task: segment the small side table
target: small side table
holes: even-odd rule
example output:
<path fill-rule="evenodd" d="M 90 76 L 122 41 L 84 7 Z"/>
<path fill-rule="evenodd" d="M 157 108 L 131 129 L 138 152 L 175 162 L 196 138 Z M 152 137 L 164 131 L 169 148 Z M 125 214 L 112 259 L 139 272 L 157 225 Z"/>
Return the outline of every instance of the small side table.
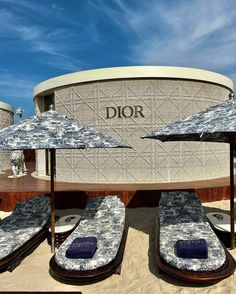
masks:
<path fill-rule="evenodd" d="M 75 229 L 79 222 L 81 217 L 80 215 L 67 215 L 60 217 L 55 223 L 55 247 L 59 247 L 72 232 Z M 47 239 L 50 246 L 51 244 L 51 229 L 49 228 L 48 236 Z"/>
<path fill-rule="evenodd" d="M 214 230 L 219 239 L 221 240 L 226 247 L 230 247 L 230 230 L 231 232 L 230 225 L 230 215 L 226 214 L 227 213 L 215 212 L 209 212 L 211 213 L 207 213 L 206 215 Z M 235 229 L 235 233 L 236 231 L 236 223 L 234 225 Z M 236 243 L 236 234 L 235 235 L 235 245 Z"/>

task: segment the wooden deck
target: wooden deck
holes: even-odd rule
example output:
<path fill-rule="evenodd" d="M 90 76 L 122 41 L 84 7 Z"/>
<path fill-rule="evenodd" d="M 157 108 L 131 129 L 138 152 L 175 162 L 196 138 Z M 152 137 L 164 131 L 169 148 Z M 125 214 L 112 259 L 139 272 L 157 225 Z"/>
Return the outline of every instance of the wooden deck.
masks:
<path fill-rule="evenodd" d="M 219 179 L 200 181 L 169 183 L 145 184 L 107 184 L 75 183 L 55 182 L 55 188 L 57 199 L 56 205 L 59 207 L 83 207 L 88 197 L 94 197 L 99 195 L 120 194 L 122 197 L 125 204 L 129 207 L 152 206 L 158 205 L 160 195 L 163 190 L 193 190 L 198 194 L 202 202 L 207 202 L 225 199 L 229 199 L 229 177 Z M 27 164 L 28 169 L 28 173 L 26 176 L 18 178 L 8 178 L 8 175 L 12 175 L 10 171 L 0 175 L 0 200 L 2 200 L 0 204 L 0 210 L 7 211 L 11 210 L 14 208 L 16 201 L 20 201 L 32 197 L 33 195 L 48 194 L 50 193 L 50 181 L 36 178 L 31 175 L 34 170 L 34 166 L 31 164 Z"/>

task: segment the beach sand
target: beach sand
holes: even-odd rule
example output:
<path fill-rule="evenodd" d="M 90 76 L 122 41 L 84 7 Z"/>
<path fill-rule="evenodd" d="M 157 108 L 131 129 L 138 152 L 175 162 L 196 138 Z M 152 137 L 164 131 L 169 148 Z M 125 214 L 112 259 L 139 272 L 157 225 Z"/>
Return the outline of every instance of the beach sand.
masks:
<path fill-rule="evenodd" d="M 0 291 L 82 291 L 83 294 L 115 294 L 132 293 L 139 294 L 166 293 L 170 294 L 179 293 L 183 294 L 188 293 L 201 293 L 220 294 L 225 293 L 232 294 L 236 293 L 236 274 L 214 285 L 202 286 L 187 283 L 179 281 L 164 274 L 159 274 L 157 268 L 154 257 L 154 220 L 157 213 L 157 206 L 150 208 L 143 208 L 127 209 L 127 215 L 129 224 L 129 228 L 123 263 L 122 264 L 121 275 L 113 275 L 105 280 L 94 284 L 80 286 L 69 285 L 58 282 L 49 275 L 49 262 L 51 255 L 50 248 L 45 240 L 31 255 L 27 256 L 17 268 L 12 273 L 6 272 L 0 274 Z M 207 203 L 202 203 L 206 212 L 210 211 L 214 208 L 218 208 L 222 212 L 229 210 L 229 200 Z M 236 259 L 236 248 L 230 252 Z M 0 211 L 0 217 L 4 217 L 8 214 Z"/>

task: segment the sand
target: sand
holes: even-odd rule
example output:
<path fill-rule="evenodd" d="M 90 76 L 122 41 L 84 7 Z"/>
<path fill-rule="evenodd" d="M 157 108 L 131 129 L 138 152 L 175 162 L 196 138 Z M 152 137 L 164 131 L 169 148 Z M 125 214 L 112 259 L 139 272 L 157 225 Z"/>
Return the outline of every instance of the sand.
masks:
<path fill-rule="evenodd" d="M 114 275 L 103 281 L 90 285 L 77 286 L 64 284 L 56 281 L 49 275 L 48 266 L 49 260 L 51 256 L 50 248 L 45 240 L 31 255 L 27 256 L 17 268 L 12 273 L 6 272 L 0 274 L 0 291 L 82 291 L 83 294 L 111 294 L 133 293 L 137 294 L 142 293 L 148 294 L 157 293 L 166 293 L 170 294 L 179 293 L 183 294 L 188 293 L 208 293 L 216 294 L 221 293 L 236 294 L 236 279 L 235 274 L 228 278 L 214 285 L 200 286 L 179 281 L 164 274 L 159 274 L 154 259 L 154 219 L 157 213 L 157 207 L 143 208 L 127 209 L 127 215 L 129 223 L 129 229 L 123 263 L 122 264 L 121 275 Z M 224 200 L 222 201 L 212 202 L 203 204 L 205 211 L 211 211 L 213 207 L 221 210 L 229 210 L 229 201 Z M 230 252 L 236 259 L 236 248 Z M 7 213 L 0 212 L 0 217 L 5 217 Z"/>

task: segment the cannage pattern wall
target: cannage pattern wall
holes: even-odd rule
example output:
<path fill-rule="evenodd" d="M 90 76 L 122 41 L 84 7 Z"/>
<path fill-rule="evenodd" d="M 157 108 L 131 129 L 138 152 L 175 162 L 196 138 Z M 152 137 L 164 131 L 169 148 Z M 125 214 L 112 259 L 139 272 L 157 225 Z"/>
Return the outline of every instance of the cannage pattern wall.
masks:
<path fill-rule="evenodd" d="M 13 124 L 13 113 L 9 111 L 2 108 L 0 108 L 0 130 Z M 0 150 L 0 172 L 1 172 L 10 168 L 10 151 Z"/>
<path fill-rule="evenodd" d="M 154 130 L 171 122 L 184 118 L 210 106 L 228 99 L 230 91 L 222 86 L 206 82 L 175 79 L 148 79 L 126 79 L 91 82 L 71 85 L 55 89 L 55 102 L 57 111 L 79 120 L 84 123 L 108 134 L 131 145 L 133 149 L 106 149 L 76 150 L 57 150 L 57 180 L 86 183 L 156 183 L 188 181 L 228 176 L 228 148 L 227 144 L 191 142 L 174 142 L 162 143 L 156 140 L 143 139 L 139 138 L 150 130 Z"/>

